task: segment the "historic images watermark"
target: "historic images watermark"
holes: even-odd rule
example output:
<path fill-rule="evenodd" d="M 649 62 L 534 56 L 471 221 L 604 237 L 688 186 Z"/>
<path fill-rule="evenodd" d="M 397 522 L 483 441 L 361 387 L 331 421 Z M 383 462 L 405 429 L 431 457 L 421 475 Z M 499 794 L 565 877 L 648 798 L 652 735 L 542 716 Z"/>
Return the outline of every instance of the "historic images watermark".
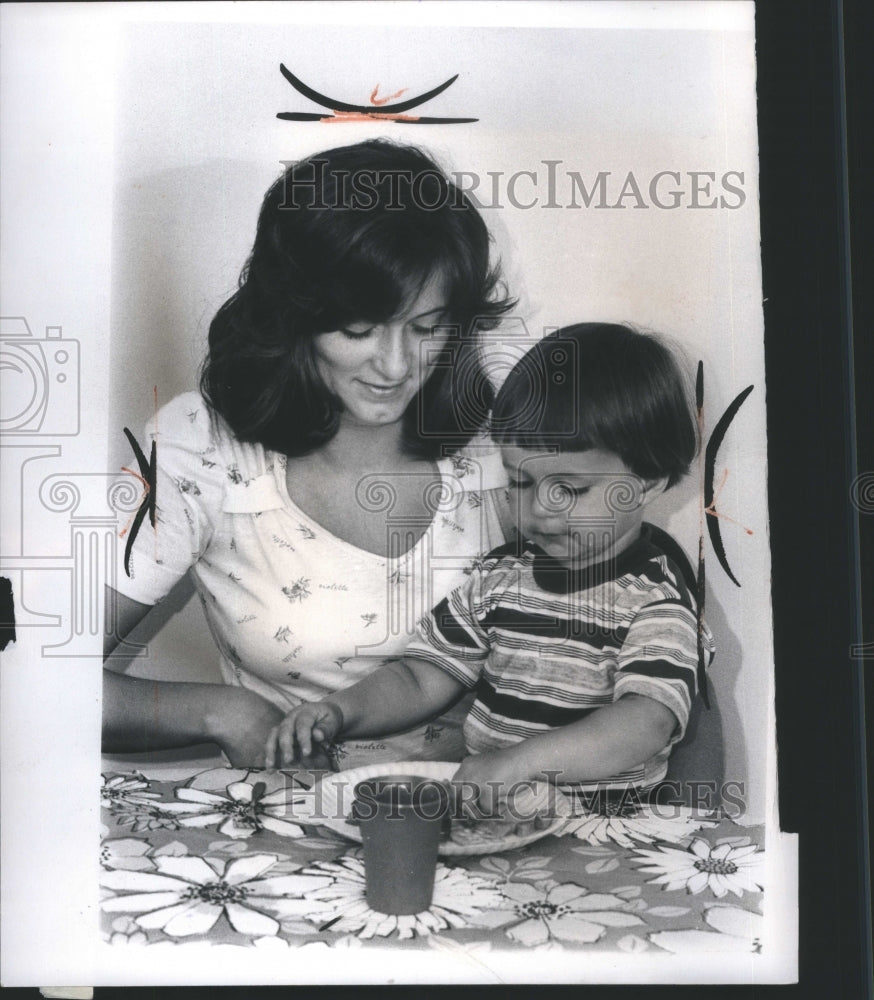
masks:
<path fill-rule="evenodd" d="M 409 807 L 426 819 L 444 812 L 454 820 L 530 823 L 539 817 L 552 816 L 549 801 L 533 795 L 539 784 L 536 780 L 488 781 L 482 786 L 470 781 L 445 781 L 431 778 L 396 780 L 386 778 L 383 798 L 391 808 L 388 817 L 400 819 Z M 543 772 L 551 787 L 558 790 L 571 803 L 573 815 L 601 814 L 619 816 L 632 813 L 645 806 L 652 815 L 660 819 L 673 819 L 691 809 L 697 813 L 735 819 L 745 813 L 745 783 L 741 781 L 686 780 L 682 781 L 666 780 L 648 790 L 635 787 L 591 787 L 564 781 L 562 771 Z M 371 783 L 355 780 L 343 781 L 342 775 L 334 775 L 329 794 L 325 795 L 318 780 L 305 787 L 306 772 L 297 771 L 293 777 L 280 772 L 287 783 L 286 814 L 289 818 L 306 816 L 306 823 L 348 821 L 353 800 L 359 802 L 356 811 L 360 819 L 376 808 L 377 794 Z"/>
<path fill-rule="evenodd" d="M 541 209 L 648 210 L 738 210 L 746 204 L 746 173 L 741 170 L 679 170 L 669 166 L 655 171 L 599 169 L 582 171 L 562 160 L 544 159 L 531 168 L 511 171 L 449 171 L 453 184 L 447 186 L 442 175 L 436 171 L 378 170 L 331 171 L 336 184 L 326 186 L 323 173 L 328 161 L 314 157 L 309 171 L 286 172 L 282 209 L 306 207 L 329 210 L 370 210 L 377 204 L 378 188 L 388 190 L 387 210 L 403 210 L 409 203 L 424 211 L 463 207 L 467 198 L 479 210 L 510 208 L 521 210 Z M 281 161 L 287 169 L 296 161 Z"/>

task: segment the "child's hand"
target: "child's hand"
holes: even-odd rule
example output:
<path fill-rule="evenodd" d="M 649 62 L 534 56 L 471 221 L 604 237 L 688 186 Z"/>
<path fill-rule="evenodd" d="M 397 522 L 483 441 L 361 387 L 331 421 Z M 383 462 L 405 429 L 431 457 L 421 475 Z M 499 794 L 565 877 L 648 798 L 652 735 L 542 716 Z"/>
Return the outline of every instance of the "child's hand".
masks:
<path fill-rule="evenodd" d="M 341 730 L 343 725 L 343 715 L 339 706 L 329 701 L 302 704 L 288 713 L 281 723 L 270 731 L 267 739 L 264 764 L 268 768 L 287 766 L 312 754 L 313 742 L 320 743 L 330 742 Z"/>
<path fill-rule="evenodd" d="M 496 818 L 505 815 L 508 796 L 513 793 L 520 781 L 524 781 L 527 777 L 520 769 L 512 754 L 506 750 L 499 750 L 466 757 L 452 779 L 456 797 L 456 810 L 471 819 Z"/>
<path fill-rule="evenodd" d="M 554 821 L 554 813 L 549 805 L 533 814 L 526 810 L 523 816 L 519 811 L 518 794 L 532 787 L 523 759 L 517 759 L 517 754 L 508 749 L 471 756 L 464 760 L 452 780 L 454 799 L 453 817 L 472 823 L 475 830 L 478 821 L 483 830 L 498 831 L 501 827 L 504 836 L 517 835 L 521 836 L 548 827 Z"/>

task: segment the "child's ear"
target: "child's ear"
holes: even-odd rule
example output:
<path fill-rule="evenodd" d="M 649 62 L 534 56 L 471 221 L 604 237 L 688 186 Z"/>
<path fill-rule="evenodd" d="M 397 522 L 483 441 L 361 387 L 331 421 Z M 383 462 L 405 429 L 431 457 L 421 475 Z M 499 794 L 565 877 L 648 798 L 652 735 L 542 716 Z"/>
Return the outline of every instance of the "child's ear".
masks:
<path fill-rule="evenodd" d="M 644 490 L 641 499 L 641 506 L 644 507 L 661 495 L 668 487 L 668 477 L 663 477 L 658 479 L 646 480 L 644 484 Z"/>

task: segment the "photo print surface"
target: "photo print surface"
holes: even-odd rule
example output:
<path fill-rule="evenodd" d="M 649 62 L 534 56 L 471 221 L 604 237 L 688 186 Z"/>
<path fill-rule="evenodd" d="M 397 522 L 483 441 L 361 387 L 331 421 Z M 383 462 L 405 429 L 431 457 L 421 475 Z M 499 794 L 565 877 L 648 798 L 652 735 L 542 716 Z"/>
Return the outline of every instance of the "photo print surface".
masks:
<path fill-rule="evenodd" d="M 391 5 L 202 6 L 153 4 L 96 9 L 17 8 L 5 15 L 4 219 L 3 298 L 3 566 L 14 622 L 4 654 L 4 850 L 5 966 L 9 983 L 270 983 L 299 982 L 789 982 L 795 973 L 794 839 L 781 834 L 777 816 L 753 4 L 585 4 L 559 6 Z M 417 914 L 386 914 L 369 906 L 361 835 L 347 826 L 353 784 L 408 762 L 441 781 L 474 749 L 506 785 L 544 772 L 541 758 L 512 770 L 505 748 L 583 724 L 594 713 L 642 704 L 639 757 L 590 773 L 562 746 L 552 785 L 562 797 L 540 828 L 465 831 L 438 856 L 432 904 Z M 322 742 L 303 768 L 263 756 L 269 732 L 299 705 L 331 698 L 400 662 L 409 643 L 462 702 L 413 722 L 404 715 Z M 37 822 L 47 795 L 66 832 Z M 48 722 L 62 761 L 32 738 Z M 49 963 L 32 930 L 38 918 L 51 945 Z M 657 722 L 665 731 L 658 748 L 643 738 Z M 101 705 L 113 720 L 101 750 Z"/>

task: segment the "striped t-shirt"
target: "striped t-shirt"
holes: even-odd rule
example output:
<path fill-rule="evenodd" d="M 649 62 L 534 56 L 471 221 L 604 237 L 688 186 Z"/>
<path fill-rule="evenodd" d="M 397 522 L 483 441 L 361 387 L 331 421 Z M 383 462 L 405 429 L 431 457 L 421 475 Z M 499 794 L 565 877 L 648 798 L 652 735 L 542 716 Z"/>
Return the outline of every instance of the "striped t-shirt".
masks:
<path fill-rule="evenodd" d="M 510 543 L 490 552 L 463 583 L 421 620 L 418 633 L 405 652 L 439 667 L 477 694 L 464 726 L 465 742 L 470 753 L 499 749 L 583 718 L 589 713 L 634 692 L 667 705 L 678 721 L 668 745 L 646 762 L 590 787 L 649 786 L 665 778 L 671 746 L 682 738 L 697 689 L 699 630 L 696 600 L 679 566 L 654 541 L 649 526 L 644 525 L 639 539 L 615 559 L 583 570 L 570 570 L 531 543 Z M 713 638 L 702 622 L 701 636 L 706 662 L 713 658 Z"/>

